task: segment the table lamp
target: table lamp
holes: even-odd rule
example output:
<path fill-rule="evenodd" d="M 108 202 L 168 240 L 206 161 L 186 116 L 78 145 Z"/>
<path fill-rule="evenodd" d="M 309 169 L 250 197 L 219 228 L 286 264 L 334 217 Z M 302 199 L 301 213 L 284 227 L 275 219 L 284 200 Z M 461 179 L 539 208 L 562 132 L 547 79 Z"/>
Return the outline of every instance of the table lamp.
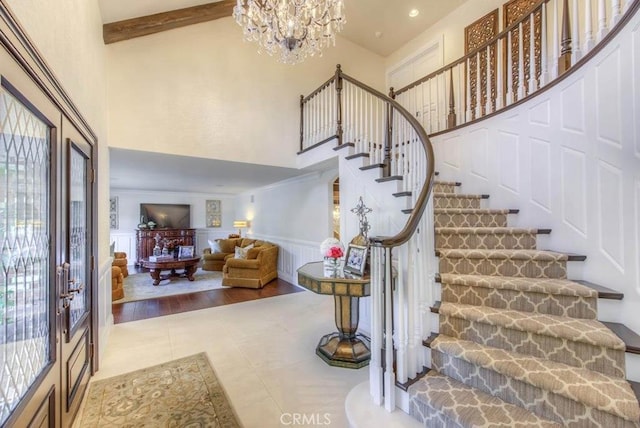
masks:
<path fill-rule="evenodd" d="M 238 228 L 238 233 L 241 237 L 241 230 L 248 227 L 248 223 L 247 220 L 235 220 L 233 223 L 233 227 L 236 228 Z"/>

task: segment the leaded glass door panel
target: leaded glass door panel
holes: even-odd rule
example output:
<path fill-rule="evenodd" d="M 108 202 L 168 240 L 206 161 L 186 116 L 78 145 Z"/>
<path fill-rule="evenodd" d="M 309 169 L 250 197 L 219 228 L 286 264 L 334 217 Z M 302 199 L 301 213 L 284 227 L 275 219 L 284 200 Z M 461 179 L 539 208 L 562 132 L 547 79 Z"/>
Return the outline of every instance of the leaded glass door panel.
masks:
<path fill-rule="evenodd" d="M 0 425 L 30 425 L 52 421 L 51 414 L 55 415 L 54 404 L 59 367 L 56 360 L 57 318 L 58 312 L 54 271 L 56 250 L 52 246 L 52 229 L 55 222 L 54 163 L 52 156 L 56 134 L 52 119 L 59 115 L 52 105 L 34 94 L 33 99 L 38 102 L 37 106 L 29 101 L 2 76 L 0 88 L 0 346 Z M 32 89 L 26 82 L 26 90 Z"/>

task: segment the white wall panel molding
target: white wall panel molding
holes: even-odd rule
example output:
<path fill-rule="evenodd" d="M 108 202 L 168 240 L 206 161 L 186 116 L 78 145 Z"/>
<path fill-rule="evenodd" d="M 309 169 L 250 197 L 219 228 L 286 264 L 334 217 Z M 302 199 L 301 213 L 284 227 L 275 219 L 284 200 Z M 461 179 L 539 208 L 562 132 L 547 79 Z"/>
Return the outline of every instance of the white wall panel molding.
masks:
<path fill-rule="evenodd" d="M 561 189 L 563 220 L 583 236 L 587 238 L 587 219 L 586 158 L 585 153 L 566 147 L 561 147 Z"/>
<path fill-rule="evenodd" d="M 484 128 L 475 130 L 469 133 L 469 148 L 472 152 L 471 163 L 471 173 L 480 178 L 486 180 L 488 179 L 488 171 L 489 165 L 488 158 L 489 148 L 488 150 L 489 138 L 489 134 L 488 129 Z"/>
<path fill-rule="evenodd" d="M 529 140 L 530 154 L 530 170 L 531 202 L 537 205 L 548 213 L 551 213 L 550 205 L 551 199 L 550 190 L 551 192 L 551 155 L 550 142 L 531 137 Z"/>
<path fill-rule="evenodd" d="M 622 149 L 621 134 L 622 130 L 621 121 L 621 100 L 623 99 L 621 89 L 620 49 L 618 47 L 596 65 L 595 69 L 596 75 L 596 105 L 597 133 L 598 139 L 619 149 Z"/>
<path fill-rule="evenodd" d="M 519 194 L 520 166 L 520 136 L 511 132 L 499 131 L 499 147 L 498 152 L 499 156 L 498 160 L 501 166 L 499 170 L 500 172 L 500 185 L 504 188 L 516 194 Z"/>
<path fill-rule="evenodd" d="M 605 320 L 623 323 L 640 333 L 640 318 L 636 314 L 640 299 L 640 119 L 640 14 L 638 12 L 614 39 L 584 65 L 540 95 L 514 107 L 509 111 L 445 134 L 432 137 L 436 150 L 436 169 L 441 171 L 441 179 L 461 181 L 465 193 L 485 193 L 491 195 L 487 205 L 493 208 L 519 208 L 521 213 L 509 219 L 511 226 L 551 228 L 552 232 L 543 242 L 545 248 L 587 255 L 587 260 L 572 278 L 581 278 L 624 292 L 624 300 L 615 303 L 615 310 L 602 311 Z M 480 135 L 486 135 L 487 166 L 485 175 L 482 170 L 484 160 L 477 158 L 482 149 L 477 143 Z M 457 157 L 459 170 L 450 165 Z"/>
<path fill-rule="evenodd" d="M 547 99 L 534 106 L 529 110 L 529 122 L 532 124 L 549 127 L 551 123 L 550 111 L 550 101 L 551 100 Z"/>
<path fill-rule="evenodd" d="M 253 239 L 259 239 L 271 242 L 279 246 L 278 261 L 278 277 L 284 280 L 297 285 L 297 269 L 301 266 L 309 262 L 322 260 L 320 252 L 320 242 L 308 241 L 268 235 L 263 235 L 257 234 L 249 236 Z"/>
<path fill-rule="evenodd" d="M 635 183 L 635 195 L 634 199 L 635 215 L 635 242 L 634 249 L 636 270 L 635 293 L 636 296 L 640 296 L 640 257 L 637 256 L 640 254 L 640 178 L 636 176 Z"/>
<path fill-rule="evenodd" d="M 562 116 L 561 126 L 563 130 L 583 134 L 585 131 L 585 105 L 586 101 L 584 91 L 584 82 L 582 78 L 568 85 L 562 92 L 561 110 Z"/>
<path fill-rule="evenodd" d="M 597 206 L 599 215 L 598 220 L 600 251 L 607 256 L 618 270 L 623 273 L 625 269 L 624 264 L 624 224 L 623 213 L 624 209 L 623 204 L 623 175 L 621 169 L 602 161 L 598 162 L 597 184 L 598 202 Z"/>
<path fill-rule="evenodd" d="M 114 323 L 112 312 L 112 299 L 111 292 L 112 288 L 111 277 L 111 267 L 113 258 L 109 257 L 99 268 L 98 277 L 98 319 L 99 342 L 98 351 L 98 362 L 102 361 L 107 344 L 110 331 Z"/>
<path fill-rule="evenodd" d="M 632 34 L 631 48 L 632 56 L 632 72 L 630 84 L 632 88 L 633 98 L 632 96 L 633 112 L 638 113 L 640 110 L 640 25 L 633 29 L 634 30 Z M 633 123 L 634 148 L 635 156 L 640 160 L 640 120 L 634 120 Z"/>

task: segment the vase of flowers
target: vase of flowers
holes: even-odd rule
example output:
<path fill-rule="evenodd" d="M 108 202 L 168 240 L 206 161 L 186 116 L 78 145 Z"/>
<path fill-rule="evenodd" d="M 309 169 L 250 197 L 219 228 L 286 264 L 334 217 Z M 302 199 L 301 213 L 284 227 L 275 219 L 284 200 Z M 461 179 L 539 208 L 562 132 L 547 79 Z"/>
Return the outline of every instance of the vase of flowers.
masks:
<path fill-rule="evenodd" d="M 344 247 L 342 243 L 338 240 L 334 238 L 329 238 L 322 242 L 320 249 L 322 254 L 324 258 L 324 262 L 326 266 L 336 269 L 340 267 L 341 263 L 341 259 L 344 255 Z"/>

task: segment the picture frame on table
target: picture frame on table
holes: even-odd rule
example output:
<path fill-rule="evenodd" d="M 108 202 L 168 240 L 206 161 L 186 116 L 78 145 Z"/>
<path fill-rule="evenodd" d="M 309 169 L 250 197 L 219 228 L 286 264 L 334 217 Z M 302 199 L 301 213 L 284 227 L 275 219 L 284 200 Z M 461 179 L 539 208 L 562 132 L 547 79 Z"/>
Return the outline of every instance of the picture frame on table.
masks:
<path fill-rule="evenodd" d="M 193 258 L 194 256 L 194 246 L 179 246 L 178 251 L 178 258 Z"/>
<path fill-rule="evenodd" d="M 362 276 L 365 271 L 368 250 L 368 246 L 362 246 L 351 244 L 349 244 L 348 249 L 346 254 L 345 263 L 343 270 L 351 273 L 357 275 Z"/>

